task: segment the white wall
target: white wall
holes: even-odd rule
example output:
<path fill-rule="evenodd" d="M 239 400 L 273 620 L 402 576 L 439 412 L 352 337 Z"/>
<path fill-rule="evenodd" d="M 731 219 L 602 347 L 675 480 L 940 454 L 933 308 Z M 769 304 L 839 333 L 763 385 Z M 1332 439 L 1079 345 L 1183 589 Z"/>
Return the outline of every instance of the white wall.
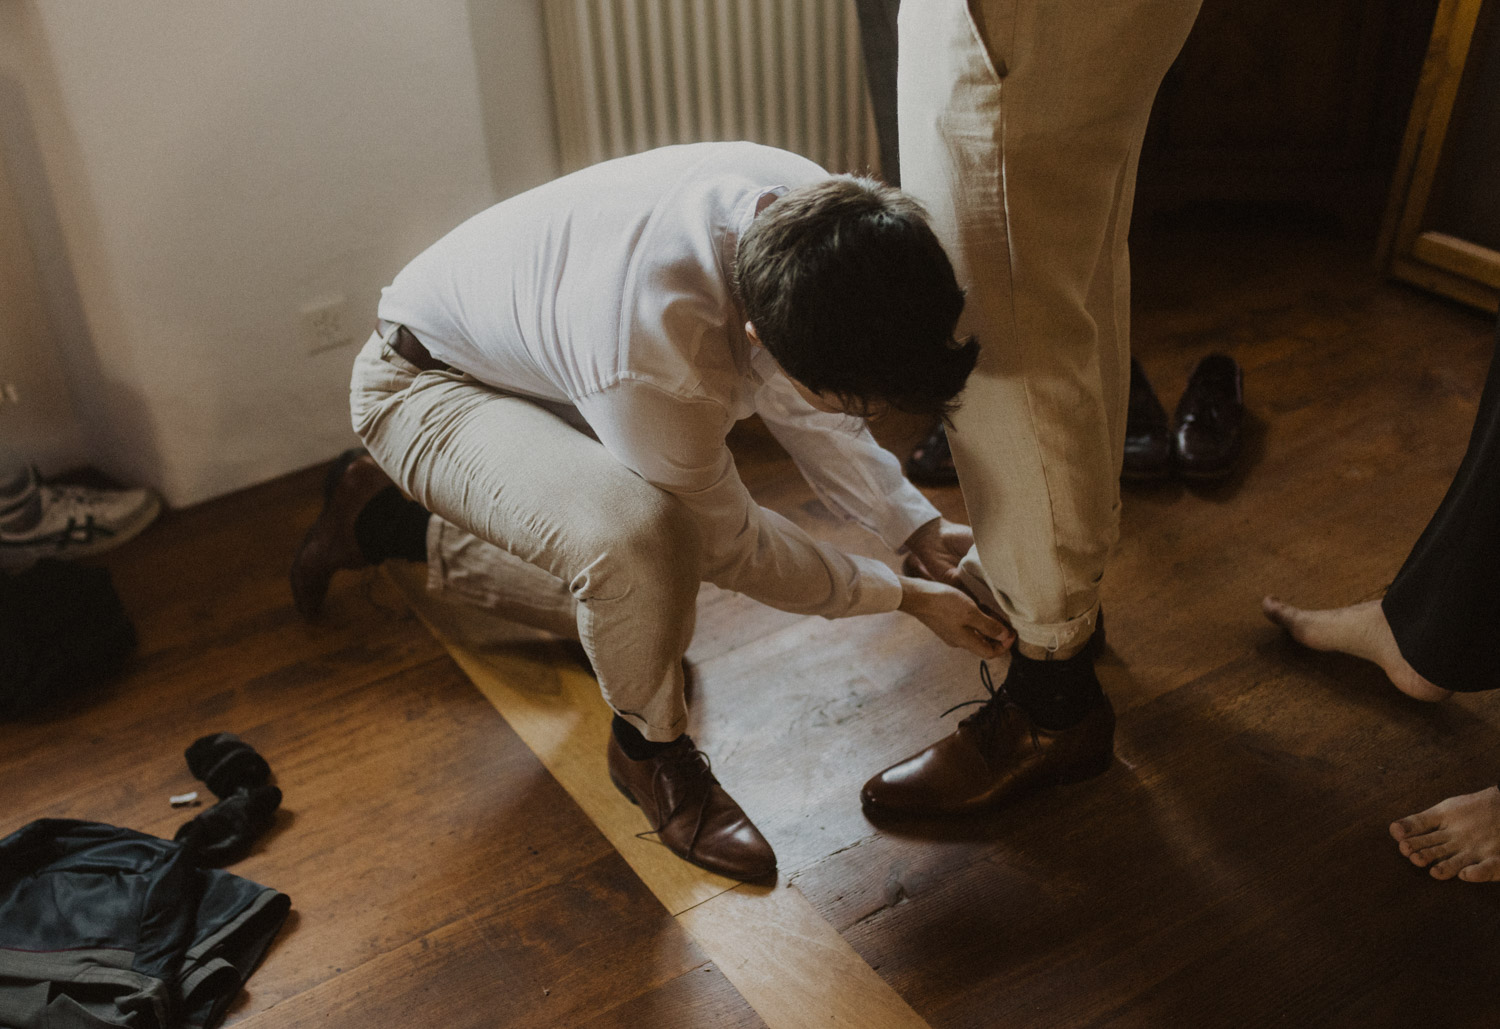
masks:
<path fill-rule="evenodd" d="M 0 480 L 7 476 L 10 461 L 32 462 L 50 473 L 83 462 L 87 450 L 62 369 L 57 360 L 34 257 L 8 170 L 0 151 Z"/>
<path fill-rule="evenodd" d="M 139 0 L 124 5 L 82 0 L 2 0 L 0 30 L 20 42 L 0 48 L 0 102 L 5 81 L 20 82 L 21 114 L 0 115 L 0 141 L 33 243 L 41 290 L 91 459 L 118 477 L 155 484 L 176 505 L 195 502 L 317 462 L 348 445 L 347 382 L 353 347 L 307 355 L 299 330 L 299 312 L 310 300 L 345 295 L 361 340 L 372 325 L 379 289 L 418 251 L 477 209 L 555 175 L 556 155 L 538 0 L 317 0 Z"/>

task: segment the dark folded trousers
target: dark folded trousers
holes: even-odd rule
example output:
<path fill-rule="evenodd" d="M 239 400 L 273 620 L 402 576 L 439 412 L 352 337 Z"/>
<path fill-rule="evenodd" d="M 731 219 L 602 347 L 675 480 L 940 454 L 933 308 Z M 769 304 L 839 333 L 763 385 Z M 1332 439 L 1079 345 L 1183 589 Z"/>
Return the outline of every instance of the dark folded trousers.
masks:
<path fill-rule="evenodd" d="M 1441 688 L 1462 692 L 1475 692 L 1500 687 L 1500 674 L 1495 663 L 1495 640 L 1500 634 L 1500 491 L 1500 335 L 1497 342 L 1466 455 L 1445 498 L 1414 547 L 1383 600 L 1383 609 L 1403 656 L 1421 676 Z"/>

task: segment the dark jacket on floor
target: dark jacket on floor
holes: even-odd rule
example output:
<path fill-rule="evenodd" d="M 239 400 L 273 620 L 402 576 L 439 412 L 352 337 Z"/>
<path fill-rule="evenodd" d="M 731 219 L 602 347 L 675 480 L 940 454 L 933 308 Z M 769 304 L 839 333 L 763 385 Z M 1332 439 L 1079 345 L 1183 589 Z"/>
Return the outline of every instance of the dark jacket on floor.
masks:
<path fill-rule="evenodd" d="M 287 896 L 226 872 L 198 867 L 192 848 L 122 828 L 74 820 L 46 819 L 32 822 L 0 842 L 0 1025 L 12 1029 L 96 1029 L 111 1026 L 152 1029 L 216 1025 L 280 928 L 291 905 Z"/>

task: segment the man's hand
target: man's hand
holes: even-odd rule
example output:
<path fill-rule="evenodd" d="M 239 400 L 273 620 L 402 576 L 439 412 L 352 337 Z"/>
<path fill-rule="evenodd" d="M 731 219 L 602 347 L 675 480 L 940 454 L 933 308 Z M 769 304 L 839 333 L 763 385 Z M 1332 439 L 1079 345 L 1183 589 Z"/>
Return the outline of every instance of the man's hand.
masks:
<path fill-rule="evenodd" d="M 959 563 L 973 545 L 973 535 L 971 527 L 939 517 L 926 523 L 913 532 L 905 544 L 926 578 L 955 587 L 960 586 Z"/>
<path fill-rule="evenodd" d="M 1002 622 L 984 613 L 971 597 L 956 588 L 924 579 L 900 576 L 903 594 L 899 609 L 914 616 L 947 644 L 965 649 L 983 658 L 995 657 L 1009 649 L 1015 639 L 1014 631 Z"/>

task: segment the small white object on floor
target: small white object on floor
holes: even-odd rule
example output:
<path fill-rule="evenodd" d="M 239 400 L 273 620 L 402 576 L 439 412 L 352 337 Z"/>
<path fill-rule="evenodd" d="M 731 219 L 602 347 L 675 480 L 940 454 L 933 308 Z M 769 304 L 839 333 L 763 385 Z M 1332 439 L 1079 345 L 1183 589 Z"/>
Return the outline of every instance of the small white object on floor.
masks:
<path fill-rule="evenodd" d="M 169 797 L 169 802 L 173 808 L 178 808 L 192 805 L 195 806 L 198 802 L 198 793 L 195 791 L 182 794 Z"/>

